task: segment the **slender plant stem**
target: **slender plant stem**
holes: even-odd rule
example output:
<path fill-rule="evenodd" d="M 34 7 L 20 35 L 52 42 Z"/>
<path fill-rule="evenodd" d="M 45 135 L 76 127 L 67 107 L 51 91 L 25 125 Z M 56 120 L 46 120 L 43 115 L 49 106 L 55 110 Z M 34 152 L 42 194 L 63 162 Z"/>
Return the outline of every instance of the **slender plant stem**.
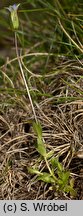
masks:
<path fill-rule="evenodd" d="M 23 71 L 22 64 L 21 63 L 19 54 L 18 49 L 17 37 L 17 33 L 15 30 L 15 45 L 17 58 L 19 65 L 20 69 L 23 79 L 27 92 L 30 102 L 34 116 L 36 123 L 37 121 L 37 119 L 35 111 L 31 97 L 29 90 L 29 88 L 27 84 L 25 76 Z"/>

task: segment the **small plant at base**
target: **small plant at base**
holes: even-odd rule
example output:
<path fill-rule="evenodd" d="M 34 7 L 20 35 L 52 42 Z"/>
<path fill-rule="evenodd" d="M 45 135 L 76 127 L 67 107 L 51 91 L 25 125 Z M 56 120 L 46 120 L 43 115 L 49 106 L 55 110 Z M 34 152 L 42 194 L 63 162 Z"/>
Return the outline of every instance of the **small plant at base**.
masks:
<path fill-rule="evenodd" d="M 51 183 L 52 187 L 51 187 L 54 191 L 54 188 L 57 192 L 59 191 L 67 193 L 70 193 L 70 195 L 75 196 L 76 194 L 76 192 L 73 187 L 74 187 L 74 179 L 70 177 L 70 172 L 65 170 L 62 165 L 58 160 L 57 158 L 53 156 L 54 152 L 52 151 L 51 150 L 48 154 L 46 151 L 45 145 L 42 138 L 42 129 L 40 123 L 38 122 L 33 124 L 33 128 L 35 132 L 37 135 L 37 141 L 36 148 L 39 153 L 40 154 L 42 159 L 45 160 L 46 165 L 48 170 L 48 172 L 42 172 L 37 169 L 39 168 L 33 167 L 34 168 L 29 167 L 28 170 L 31 174 L 36 174 L 37 176 L 37 180 L 39 180 L 43 181 L 47 183 Z"/>

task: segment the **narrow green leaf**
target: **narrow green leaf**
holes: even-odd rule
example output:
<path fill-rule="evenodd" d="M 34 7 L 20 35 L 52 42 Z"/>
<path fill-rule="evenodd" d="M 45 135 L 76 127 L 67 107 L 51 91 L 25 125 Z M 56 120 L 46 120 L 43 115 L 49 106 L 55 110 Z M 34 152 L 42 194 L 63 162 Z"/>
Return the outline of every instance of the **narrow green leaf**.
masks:
<path fill-rule="evenodd" d="M 68 185 L 69 178 L 70 174 L 70 172 L 62 172 L 58 171 L 59 180 L 59 184 L 61 184 L 63 185 L 64 188 L 67 184 Z M 61 183 L 61 182 L 62 182 L 63 183 Z"/>
<path fill-rule="evenodd" d="M 39 153 L 44 157 L 46 157 L 46 149 L 42 140 L 39 136 L 37 139 L 37 147 L 36 148 Z"/>
<path fill-rule="evenodd" d="M 73 188 L 69 185 L 64 188 L 64 192 L 69 193 L 73 196 L 75 197 L 77 194 L 77 193 L 74 188 Z"/>
<path fill-rule="evenodd" d="M 57 167 L 58 165 L 58 170 L 61 172 L 64 170 L 62 165 L 58 160 Z"/>
<path fill-rule="evenodd" d="M 71 178 L 70 181 L 70 185 L 73 189 L 74 185 L 74 180 L 75 182 L 74 178 Z"/>
<path fill-rule="evenodd" d="M 67 184 L 69 179 L 70 173 L 71 172 L 68 171 L 64 172 L 62 176 L 62 181 L 65 183 L 63 184 Z"/>
<path fill-rule="evenodd" d="M 34 121 L 33 126 L 34 132 L 36 133 L 38 137 L 42 138 L 42 128 L 39 122 L 35 123 Z"/>
<path fill-rule="evenodd" d="M 51 151 L 46 154 L 46 158 L 48 159 L 52 157 L 54 153 L 54 150 Z"/>
<path fill-rule="evenodd" d="M 57 160 L 54 156 L 51 160 L 51 162 L 53 169 L 56 168 L 57 168 Z"/>
<path fill-rule="evenodd" d="M 61 171 L 63 170 L 63 168 L 62 164 L 58 161 L 59 160 L 55 157 L 51 159 L 51 163 L 53 168 L 57 168 L 60 172 Z"/>
<path fill-rule="evenodd" d="M 55 179 L 54 181 L 53 177 L 50 177 L 52 176 L 48 173 L 41 173 L 43 174 L 36 179 L 41 180 L 47 183 L 55 183 Z"/>
<path fill-rule="evenodd" d="M 41 173 L 35 168 L 31 168 L 29 167 L 27 168 L 29 173 L 34 174 L 41 175 Z"/>

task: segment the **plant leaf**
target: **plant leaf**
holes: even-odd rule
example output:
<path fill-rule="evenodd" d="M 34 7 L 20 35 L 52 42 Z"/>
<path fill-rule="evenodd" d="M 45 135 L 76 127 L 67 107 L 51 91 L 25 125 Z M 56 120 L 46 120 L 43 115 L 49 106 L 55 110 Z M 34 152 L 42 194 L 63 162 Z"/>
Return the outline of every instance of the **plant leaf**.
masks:
<path fill-rule="evenodd" d="M 69 185 L 64 188 L 64 192 L 69 193 L 73 196 L 75 197 L 77 194 L 77 193 L 74 188 L 73 188 Z"/>
<path fill-rule="evenodd" d="M 51 151 L 46 154 L 46 158 L 48 159 L 53 156 L 54 152 L 54 150 Z"/>
<path fill-rule="evenodd" d="M 42 173 L 43 174 L 36 179 L 41 180 L 47 183 L 55 183 L 55 181 L 52 176 L 48 173 L 44 173 L 46 172 Z"/>
<path fill-rule="evenodd" d="M 41 175 L 40 171 L 39 171 L 35 168 L 31 168 L 29 167 L 27 168 L 29 173 L 34 174 Z"/>
<path fill-rule="evenodd" d="M 36 148 L 39 153 L 44 157 L 46 157 L 46 149 L 42 140 L 39 136 L 37 139 L 37 143 Z"/>
<path fill-rule="evenodd" d="M 63 182 L 63 186 L 64 186 L 68 185 L 69 175 L 70 177 L 70 172 L 68 171 L 64 172 L 66 171 L 62 172 L 58 171 L 58 175 L 60 180 Z"/>
<path fill-rule="evenodd" d="M 34 121 L 33 126 L 34 132 L 36 133 L 38 137 L 42 138 L 42 128 L 40 123 L 38 121 L 37 123 L 35 122 Z"/>

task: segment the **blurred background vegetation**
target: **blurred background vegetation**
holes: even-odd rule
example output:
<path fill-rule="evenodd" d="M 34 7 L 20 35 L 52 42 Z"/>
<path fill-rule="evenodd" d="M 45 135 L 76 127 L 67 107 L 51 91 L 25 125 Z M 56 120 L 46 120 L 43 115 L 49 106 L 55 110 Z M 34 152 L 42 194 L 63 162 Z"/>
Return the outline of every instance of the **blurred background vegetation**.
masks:
<path fill-rule="evenodd" d="M 6 46 L 10 46 L 11 42 L 12 44 L 13 35 L 11 30 L 9 14 L 5 7 L 9 7 L 8 6 L 16 3 L 20 3 L 20 7 L 18 13 L 18 14 L 20 21 L 20 29 L 19 27 L 20 40 L 22 47 L 29 47 L 36 43 L 42 43 L 41 49 L 47 51 L 47 52 L 51 52 L 51 51 L 57 55 L 62 54 L 75 57 L 75 54 L 80 55 L 81 58 L 82 52 L 81 54 L 79 47 L 78 49 L 74 43 L 73 45 L 71 41 L 66 35 L 61 28 L 59 21 L 61 22 L 65 30 L 72 38 L 77 44 L 81 49 L 83 41 L 83 35 L 82 37 L 83 31 L 83 15 L 82 8 L 83 4 L 81 0 L 67 0 L 69 1 L 63 0 L 64 1 L 56 0 L 51 0 L 53 1 L 47 0 L 42 0 L 44 1 L 39 0 L 33 1 L 35 0 L 17 1 L 9 1 L 5 0 L 7 1 L 1 1 L 0 4 L 0 47 Z"/>

